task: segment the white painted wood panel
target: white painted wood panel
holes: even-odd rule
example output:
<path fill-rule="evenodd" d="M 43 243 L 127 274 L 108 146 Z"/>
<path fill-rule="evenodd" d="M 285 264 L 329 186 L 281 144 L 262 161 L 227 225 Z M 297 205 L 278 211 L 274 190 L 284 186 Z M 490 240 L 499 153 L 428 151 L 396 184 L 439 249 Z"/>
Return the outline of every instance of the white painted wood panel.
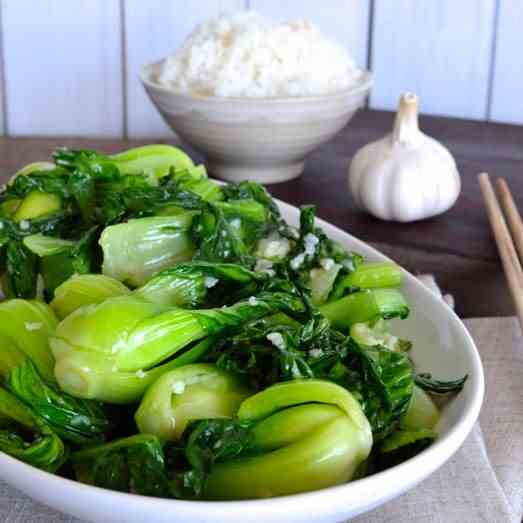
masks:
<path fill-rule="evenodd" d="M 346 46 L 360 67 L 367 67 L 369 14 L 370 6 L 369 0 L 262 0 L 250 0 L 249 4 L 251 8 L 256 10 L 268 17 L 280 21 L 285 21 L 293 19 L 307 19 L 317 24 L 322 31 Z"/>
<path fill-rule="evenodd" d="M 400 93 L 407 90 L 416 92 L 420 96 L 422 112 L 476 119 L 486 118 L 492 40 L 494 23 L 495 0 L 394 0 L 375 0 L 371 66 L 374 73 L 374 83 L 370 106 L 376 108 L 395 109 Z"/>
<path fill-rule="evenodd" d="M 152 62 L 174 52 L 197 23 L 219 12 L 243 8 L 245 4 L 244 0 L 200 0 L 196 1 L 178 0 L 167 1 L 163 0 L 125 0 L 126 65 L 127 103 L 127 131 L 129 137 L 151 138 L 172 137 L 172 132 L 163 121 L 147 97 L 139 80 L 139 71 L 142 65 Z"/>
<path fill-rule="evenodd" d="M 11 135 L 121 136 L 123 129 L 123 113 L 120 11 L 118 0 L 1 0 L 2 11 L 8 130 Z"/>
<path fill-rule="evenodd" d="M 490 114 L 491 119 L 504 122 L 523 124 L 523 103 L 522 99 L 523 89 L 523 66 L 522 62 L 523 42 L 523 2 L 519 0 L 501 0 L 499 6 L 496 46 L 496 52 L 494 58 L 494 68 Z"/>
<path fill-rule="evenodd" d="M 1 8 L 0 11 L 0 135 L 2 136 L 6 135 L 6 131 L 5 116 L 4 112 L 5 108 L 5 82 L 3 56 L 3 38 L 1 26 L 2 19 L 1 14 Z"/>

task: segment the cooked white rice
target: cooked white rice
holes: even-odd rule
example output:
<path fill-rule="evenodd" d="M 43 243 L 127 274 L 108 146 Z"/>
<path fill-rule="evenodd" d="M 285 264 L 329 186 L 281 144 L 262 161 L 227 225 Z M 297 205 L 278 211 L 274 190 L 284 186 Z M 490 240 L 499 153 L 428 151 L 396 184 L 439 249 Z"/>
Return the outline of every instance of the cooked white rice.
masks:
<path fill-rule="evenodd" d="M 197 26 L 177 52 L 165 60 L 157 80 L 162 85 L 186 92 L 225 97 L 294 97 L 326 94 L 341 90 L 354 84 L 363 73 L 356 66 L 346 49 L 320 32 L 317 27 L 306 21 L 294 21 L 281 24 L 273 24 L 254 11 L 243 11 L 230 15 L 220 15 Z"/>

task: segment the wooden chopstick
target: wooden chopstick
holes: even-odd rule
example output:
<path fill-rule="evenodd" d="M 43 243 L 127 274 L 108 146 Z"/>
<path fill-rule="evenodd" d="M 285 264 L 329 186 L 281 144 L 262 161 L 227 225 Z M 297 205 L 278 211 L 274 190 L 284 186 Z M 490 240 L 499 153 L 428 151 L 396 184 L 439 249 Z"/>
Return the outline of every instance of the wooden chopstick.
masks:
<path fill-rule="evenodd" d="M 497 180 L 497 186 L 500 197 L 501 205 L 505 213 L 515 245 L 521 261 L 523 259 L 523 222 L 520 214 L 517 208 L 511 192 L 505 179 L 501 178 Z"/>
<path fill-rule="evenodd" d="M 523 272 L 521 264 L 504 217 L 487 173 L 481 173 L 478 178 L 491 226 L 502 262 L 507 280 L 522 330 L 523 330 Z"/>

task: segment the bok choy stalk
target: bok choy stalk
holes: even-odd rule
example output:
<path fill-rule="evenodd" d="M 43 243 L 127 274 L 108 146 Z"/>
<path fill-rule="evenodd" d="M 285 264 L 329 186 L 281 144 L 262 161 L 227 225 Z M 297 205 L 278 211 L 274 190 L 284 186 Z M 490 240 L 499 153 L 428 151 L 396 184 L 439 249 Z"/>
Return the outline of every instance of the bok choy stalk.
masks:
<path fill-rule="evenodd" d="M 110 424 L 101 405 L 92 401 L 75 398 L 59 390 L 55 385 L 45 383 L 39 374 L 31 360 L 13 343 L 7 338 L 3 339 L 1 334 L 2 352 L 0 364 L 0 377 L 5 381 L 5 386 L 21 400 L 31 407 L 33 411 L 46 421 L 56 434 L 68 441 L 79 444 L 95 443 L 103 440 L 105 435 L 110 430 Z"/>
<path fill-rule="evenodd" d="M 400 421 L 399 427 L 381 441 L 377 447 L 374 456 L 374 465 L 377 470 L 382 470 L 402 462 L 419 453 L 437 438 L 435 427 L 440 417 L 439 410 L 430 397 L 420 388 L 415 386 L 407 411 Z"/>
<path fill-rule="evenodd" d="M 214 342 L 213 338 L 236 333 L 247 322 L 282 310 L 298 316 L 306 311 L 302 300 L 292 295 L 277 293 L 265 293 L 252 300 L 241 301 L 229 307 L 197 310 L 166 309 L 135 296 L 124 296 L 111 298 L 99 304 L 80 308 L 62 321 L 50 341 L 56 360 L 55 374 L 62 389 L 75 396 L 96 399 L 116 403 L 127 403 L 139 400 L 148 386 L 162 373 L 182 364 L 194 362 L 204 354 Z"/>
<path fill-rule="evenodd" d="M 177 263 L 190 260 L 195 252 L 191 235 L 191 228 L 194 212 L 188 211 L 174 216 L 158 217 L 152 217 L 129 220 L 128 222 L 110 226 L 104 229 L 100 239 L 100 244 L 103 251 L 103 274 L 114 278 L 132 286 L 138 286 L 143 284 L 149 279 L 160 271 Z"/>
<path fill-rule="evenodd" d="M 0 353 L 0 378 L 7 389 L 31 408 L 35 414 L 46 421 L 55 433 L 69 441 L 80 444 L 96 442 L 102 440 L 109 429 L 110 425 L 103 409 L 98 403 L 69 396 L 58 389 L 52 372 L 54 361 L 48 343 L 48 339 L 57 323 L 51 310 L 45 304 L 37 302 L 32 303 L 21 300 L 12 300 L 0 303 L 0 341 L 2 349 Z"/>
<path fill-rule="evenodd" d="M 209 364 L 193 364 L 184 366 L 163 374 L 147 391 L 135 415 L 136 423 L 141 433 L 157 435 L 163 441 L 175 441 L 180 439 L 187 426 L 191 421 L 209 418 L 232 418 L 236 413 L 242 401 L 250 394 L 249 390 L 242 385 L 237 376 L 217 368 Z"/>
<path fill-rule="evenodd" d="M 195 167 L 191 159 L 182 150 L 166 145 L 151 145 L 134 149 L 111 156 L 107 156 L 94 151 L 84 150 L 77 151 L 64 149 L 55 151 L 54 156 L 55 162 L 68 171 L 71 178 L 77 181 L 76 185 L 84 188 L 81 200 L 77 197 L 85 222 L 95 219 L 99 223 L 109 224 L 133 217 L 156 215 L 171 207 L 179 205 L 183 208 L 194 208 L 199 206 L 200 198 L 198 191 L 211 198 L 220 199 L 221 188 L 208 180 L 203 166 Z"/>
<path fill-rule="evenodd" d="M 335 287 L 330 296 L 330 301 L 340 298 L 347 293 L 362 289 L 394 288 L 401 286 L 401 269 L 397 264 L 390 262 L 378 262 L 376 263 L 365 263 L 358 265 L 354 271 L 347 274 L 337 280 Z"/>
<path fill-rule="evenodd" d="M 174 267 L 162 271 L 142 286 L 132 291 L 132 295 L 161 306 L 176 306 L 184 308 L 195 308 L 202 305 L 222 305 L 234 302 L 243 297 L 252 295 L 268 281 L 268 275 L 254 272 L 240 265 L 223 263 L 195 262 L 179 263 Z M 108 298 L 130 294 L 130 290 L 118 280 L 104 275 L 96 274 L 74 275 L 55 290 L 55 296 L 50 305 L 61 320 L 82 306 L 99 303 Z"/>
<path fill-rule="evenodd" d="M 101 254 L 97 243 L 99 235 L 99 228 L 95 226 L 82 233 L 78 241 L 68 240 L 37 234 L 25 237 L 23 242 L 26 247 L 40 258 L 39 265 L 45 286 L 45 290 L 48 297 L 52 296 L 58 286 L 74 274 L 85 274 L 99 270 L 101 262 Z"/>
<path fill-rule="evenodd" d="M 53 259 L 39 259 L 40 254 L 35 253 L 32 247 L 49 247 L 49 241 L 60 240 L 64 236 L 70 238 L 71 234 L 84 233 L 86 228 L 78 221 L 73 187 L 69 185 L 69 174 L 65 170 L 58 168 L 37 170 L 40 164 L 32 164 L 16 174 L 0 196 L 3 210 L 14 202 L 19 202 L 8 212 L 4 212 L 4 217 L 0 219 L 0 243 L 6 243 L 7 258 L 7 284 L 6 293 L 8 297 L 32 298 L 36 296 L 38 273 L 49 273 L 47 280 L 52 280 L 51 274 L 66 279 L 73 269 L 62 267 L 67 259 L 61 260 L 57 253 L 47 253 Z M 39 242 L 37 238 L 43 238 L 52 236 L 45 246 L 46 239 Z M 62 252 L 67 247 L 63 243 L 60 247 Z M 52 285 L 48 285 L 48 291 L 52 293 Z M 71 241 L 69 249 L 73 248 Z"/>
<path fill-rule="evenodd" d="M 188 437 L 186 456 L 193 469 L 190 474 L 200 473 L 201 478 L 201 496 L 206 499 L 244 499 L 293 494 L 340 484 L 350 480 L 360 465 L 369 455 L 372 445 L 372 435 L 370 426 L 358 403 L 349 392 L 333 383 L 319 380 L 295 380 L 274 385 L 244 400 L 238 412 L 238 420 L 210 420 L 198 422 Z"/>
<path fill-rule="evenodd" d="M 416 375 L 414 390 L 408 408 L 400 421 L 398 429 L 381 441 L 375 458 L 377 470 L 388 468 L 402 462 L 419 453 L 437 438 L 436 426 L 440 418 L 439 409 L 427 392 L 434 394 L 447 394 L 461 390 L 468 376 L 459 379 L 445 381 L 432 379 L 430 375 Z"/>
<path fill-rule="evenodd" d="M 36 162 L 27 165 L 14 174 L 4 190 L 0 194 L 0 201 L 4 202 L 1 207 L 4 216 L 11 218 L 16 222 L 38 218 L 60 211 L 62 207 L 62 195 L 58 189 L 66 172 L 49 162 Z"/>
<path fill-rule="evenodd" d="M 405 352 L 410 350 L 412 346 L 412 342 L 400 338 L 390 333 L 389 325 L 386 320 L 380 319 L 374 322 L 357 323 L 352 326 L 350 330 L 350 336 L 356 343 L 362 347 L 367 347 L 380 346 L 393 351 Z"/>
<path fill-rule="evenodd" d="M 156 180 L 168 174 L 172 168 L 182 170 L 194 168 L 194 164 L 189 156 L 180 149 L 169 145 L 154 144 L 135 148 L 113 155 L 106 155 L 90 150 L 73 150 L 64 148 L 56 150 L 52 155 L 56 165 L 73 172 L 82 167 L 87 168 L 96 173 L 102 173 L 115 167 L 121 175 L 145 174 Z"/>
<path fill-rule="evenodd" d="M 126 286 L 116 279 L 100 274 L 87 274 L 79 275 L 75 274 L 68 279 L 55 289 L 54 297 L 50 305 L 59 319 L 64 318 L 82 306 L 92 304 L 97 304 L 111 297 L 127 295 L 131 292 Z"/>
<path fill-rule="evenodd" d="M 23 220 L 29 220 L 42 217 L 51 214 L 58 212 L 62 209 L 62 203 L 60 197 L 55 194 L 51 194 L 36 190 L 26 195 L 17 207 L 17 208 L 13 216 L 14 221 L 19 222 Z"/>
<path fill-rule="evenodd" d="M 413 392 L 407 411 L 401 421 L 401 429 L 408 431 L 414 431 L 424 429 L 433 429 L 439 421 L 440 416 L 438 407 L 436 405 L 427 393 L 417 386 L 415 386 Z"/>
<path fill-rule="evenodd" d="M 225 263 L 214 263 L 202 261 L 194 261 L 186 263 L 181 263 L 172 268 L 165 269 L 142 286 L 134 291 L 134 296 L 139 296 L 148 301 L 164 306 L 176 306 L 186 308 L 195 308 L 204 304 L 208 306 L 233 303 L 239 299 L 256 294 L 268 281 L 268 275 L 254 272 L 239 264 Z"/>
<path fill-rule="evenodd" d="M 51 309 L 44 303 L 37 301 L 30 301 L 17 299 L 0 302 L 0 334 L 5 344 L 15 344 L 32 362 L 44 380 L 50 383 L 54 382 L 54 360 L 49 345 L 49 338 L 55 331 L 58 322 Z M 3 353 L 0 351 L 0 365 L 4 365 Z"/>
<path fill-rule="evenodd" d="M 399 290 L 395 289 L 378 289 L 374 290 L 364 290 L 350 294 L 339 299 L 320 306 L 320 311 L 326 318 L 330 320 L 333 327 L 342 330 L 347 330 L 356 323 L 374 321 L 380 318 L 385 319 L 390 319 L 398 317 L 402 319 L 406 318 L 409 313 L 409 308 L 403 296 Z"/>
<path fill-rule="evenodd" d="M 124 492 L 134 492 L 138 494 L 159 497 L 170 497 L 172 492 L 166 475 L 164 455 L 162 445 L 156 436 L 144 434 L 132 436 L 116 440 L 106 444 L 88 448 L 73 453 L 71 457 L 77 480 L 92 485 Z"/>
<path fill-rule="evenodd" d="M 55 472 L 66 461 L 66 450 L 61 440 L 42 419 L 34 415 L 31 409 L 9 392 L 0 387 L 0 451 L 1 451 L 34 466 L 50 472 Z"/>
<path fill-rule="evenodd" d="M 459 379 L 444 381 L 432 379 L 430 375 L 416 375 L 414 390 L 407 411 L 401 419 L 399 428 L 387 437 L 380 443 L 376 460 L 378 469 L 385 469 L 402 462 L 417 454 L 433 442 L 437 437 L 436 426 L 440 418 L 439 409 L 427 392 L 434 394 L 446 394 L 461 390 L 468 376 Z"/>

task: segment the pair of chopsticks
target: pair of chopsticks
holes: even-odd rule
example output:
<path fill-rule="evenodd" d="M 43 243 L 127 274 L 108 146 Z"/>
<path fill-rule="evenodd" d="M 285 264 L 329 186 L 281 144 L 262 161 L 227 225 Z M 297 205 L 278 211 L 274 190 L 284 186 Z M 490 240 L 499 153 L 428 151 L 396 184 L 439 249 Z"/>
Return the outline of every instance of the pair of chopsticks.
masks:
<path fill-rule="evenodd" d="M 497 198 L 489 177 L 488 173 L 481 173 L 478 177 L 489 219 L 498 249 L 513 300 L 522 330 L 523 330 L 523 271 L 520 259 L 523 260 L 523 222 L 506 181 L 502 178 L 497 180 L 497 187 L 501 203 L 501 207 Z M 502 206 L 510 227 L 510 232 L 501 208 Z"/>

